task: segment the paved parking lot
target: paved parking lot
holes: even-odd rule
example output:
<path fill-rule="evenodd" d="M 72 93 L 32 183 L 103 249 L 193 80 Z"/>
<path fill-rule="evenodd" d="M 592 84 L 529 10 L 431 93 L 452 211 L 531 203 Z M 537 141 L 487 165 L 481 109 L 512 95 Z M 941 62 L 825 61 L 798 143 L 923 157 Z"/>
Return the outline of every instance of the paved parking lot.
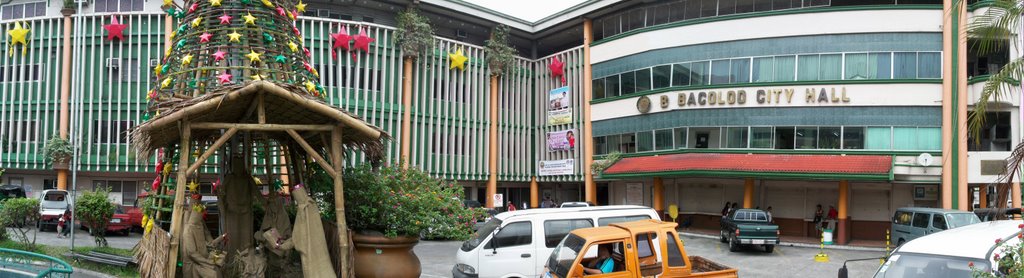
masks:
<path fill-rule="evenodd" d="M 831 258 L 829 263 L 814 262 L 813 258 L 819 251 L 818 249 L 801 247 L 777 246 L 773 253 L 766 253 L 760 248 L 749 249 L 734 253 L 729 251 L 725 244 L 712 239 L 682 236 L 688 255 L 698 255 L 737 269 L 740 277 L 835 277 L 844 260 L 851 259 L 877 257 L 882 256 L 884 252 L 837 250 L 826 249 L 825 253 Z M 456 253 L 462 242 L 421 241 L 414 251 L 420 257 L 423 271 L 421 277 L 450 277 Z M 878 259 L 860 262 L 851 262 L 847 265 L 850 271 L 850 277 L 869 277 L 879 265 Z"/>
<path fill-rule="evenodd" d="M 107 234 L 106 238 L 109 246 L 113 248 L 126 249 L 132 249 L 141 238 L 143 236 L 138 233 L 132 233 L 128 236 L 124 236 L 117 234 Z M 36 243 L 38 244 L 54 246 L 70 246 L 70 238 L 58 238 L 55 231 L 51 230 L 46 230 L 37 234 Z M 75 230 L 75 247 L 87 246 L 94 247 L 95 243 L 94 238 L 88 234 L 86 230 Z"/>

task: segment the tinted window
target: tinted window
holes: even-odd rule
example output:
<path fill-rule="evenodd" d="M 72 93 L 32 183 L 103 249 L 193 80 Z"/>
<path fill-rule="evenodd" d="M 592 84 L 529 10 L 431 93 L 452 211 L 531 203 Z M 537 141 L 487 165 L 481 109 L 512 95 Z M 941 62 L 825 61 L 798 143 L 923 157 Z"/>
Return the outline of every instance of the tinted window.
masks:
<path fill-rule="evenodd" d="M 552 248 L 558 245 L 558 244 L 567 234 L 576 229 L 583 228 L 593 227 L 592 221 L 588 219 L 573 219 L 569 220 L 550 220 L 544 222 L 545 246 L 548 248 Z"/>
<path fill-rule="evenodd" d="M 905 225 L 909 225 L 912 215 L 913 214 L 909 212 L 899 211 L 895 214 L 893 221 L 896 224 Z"/>
<path fill-rule="evenodd" d="M 529 245 L 532 241 L 532 231 L 530 222 L 517 222 L 507 225 L 500 229 L 496 236 L 489 242 L 485 248 L 494 248 L 496 243 L 499 248 L 523 245 Z"/>
<path fill-rule="evenodd" d="M 647 257 L 653 255 L 652 245 L 651 241 L 655 239 L 657 234 L 649 233 L 647 234 L 641 234 L 637 236 L 638 257 L 642 258 Z"/>
<path fill-rule="evenodd" d="M 606 226 L 613 223 L 627 222 L 640 220 L 644 220 L 651 219 L 648 215 L 637 215 L 633 216 L 624 216 L 610 217 L 598 218 L 598 226 Z"/>
<path fill-rule="evenodd" d="M 914 227 L 925 228 L 929 225 L 928 224 L 929 218 L 931 214 L 925 213 L 915 213 L 914 216 L 912 224 Z"/>
<path fill-rule="evenodd" d="M 744 211 L 740 211 L 742 212 L 736 212 L 734 215 L 734 220 L 739 220 L 744 221 L 749 219 L 748 212 Z"/>
<path fill-rule="evenodd" d="M 685 267 L 685 260 L 684 260 L 681 252 L 676 240 L 675 234 L 671 233 L 667 233 L 667 237 L 668 265 L 675 267 Z"/>
<path fill-rule="evenodd" d="M 932 227 L 935 228 L 944 230 L 947 229 L 946 221 L 945 221 L 944 217 L 940 214 L 936 214 L 934 215 L 933 216 L 932 223 Z"/>
<path fill-rule="evenodd" d="M 767 217 L 766 213 L 760 212 L 752 212 L 751 215 L 751 220 L 763 221 L 767 221 Z"/>

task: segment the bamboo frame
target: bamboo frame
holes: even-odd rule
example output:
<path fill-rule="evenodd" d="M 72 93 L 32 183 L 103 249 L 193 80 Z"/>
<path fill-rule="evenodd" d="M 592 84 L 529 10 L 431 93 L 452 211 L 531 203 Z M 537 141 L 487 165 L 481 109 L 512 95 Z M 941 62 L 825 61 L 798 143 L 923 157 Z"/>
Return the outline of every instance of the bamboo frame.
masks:
<path fill-rule="evenodd" d="M 339 172 L 337 171 L 322 157 L 296 132 L 293 130 L 285 130 L 293 139 L 297 143 L 329 174 L 333 178 L 337 178 Z"/>
<path fill-rule="evenodd" d="M 348 267 L 350 246 L 348 245 L 349 239 L 348 231 L 345 216 L 343 184 L 343 180 L 341 175 L 343 162 L 342 152 L 343 140 L 342 142 L 343 129 L 340 124 L 332 132 L 331 137 L 331 152 L 333 163 L 334 171 L 339 174 L 334 177 L 335 203 L 335 209 L 340 249 L 339 254 L 340 277 L 344 278 L 348 277 L 349 265 Z"/>
<path fill-rule="evenodd" d="M 164 273 L 176 273 L 179 246 L 181 238 L 184 207 L 184 201 L 185 183 L 188 172 L 184 170 L 188 167 L 189 152 L 191 140 L 191 129 L 189 121 L 186 119 L 182 121 L 182 132 L 178 155 L 179 155 L 179 162 L 177 175 L 174 206 L 173 208 L 171 225 L 170 256 L 167 265 L 167 271 Z"/>
<path fill-rule="evenodd" d="M 197 161 L 187 168 L 186 173 L 190 173 L 195 171 L 211 156 L 239 130 L 238 128 L 230 128 L 219 138 L 210 146 L 207 149 L 197 160 Z"/>
<path fill-rule="evenodd" d="M 192 129 L 227 129 L 236 128 L 240 130 L 251 131 L 279 131 L 292 130 L 315 131 L 329 131 L 333 130 L 333 126 L 329 125 L 312 125 L 302 124 L 298 125 L 286 124 L 256 124 L 234 123 L 224 123 L 207 122 L 203 123 L 196 123 L 192 124 Z"/>

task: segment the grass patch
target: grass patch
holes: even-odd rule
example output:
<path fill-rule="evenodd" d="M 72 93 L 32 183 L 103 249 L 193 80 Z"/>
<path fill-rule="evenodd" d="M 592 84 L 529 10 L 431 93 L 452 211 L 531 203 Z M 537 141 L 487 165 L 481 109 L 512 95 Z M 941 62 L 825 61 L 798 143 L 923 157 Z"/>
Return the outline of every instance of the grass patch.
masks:
<path fill-rule="evenodd" d="M 15 241 L 5 240 L 0 242 L 0 248 L 14 249 L 21 250 L 43 254 L 60 259 L 70 264 L 76 269 L 86 269 L 118 277 L 130 278 L 139 277 L 138 269 L 130 267 L 119 267 L 93 263 L 84 261 L 77 261 L 70 257 L 64 256 L 70 251 L 68 247 L 41 245 L 37 244 L 34 248 L 29 248 L 25 245 Z M 132 256 L 132 250 L 106 247 L 77 247 L 74 249 L 76 253 L 87 253 L 91 251 L 123 256 Z"/>

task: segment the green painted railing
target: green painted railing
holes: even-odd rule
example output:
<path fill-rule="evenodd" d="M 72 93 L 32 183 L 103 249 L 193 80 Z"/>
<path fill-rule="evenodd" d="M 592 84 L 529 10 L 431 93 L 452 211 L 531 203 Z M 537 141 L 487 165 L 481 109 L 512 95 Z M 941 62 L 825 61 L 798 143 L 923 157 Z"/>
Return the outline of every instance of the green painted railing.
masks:
<path fill-rule="evenodd" d="M 70 277 L 73 272 L 71 265 L 59 259 L 46 255 L 19 250 L 12 249 L 0 248 L 0 272 L 9 272 L 24 275 L 28 277 L 66 277 Z"/>

